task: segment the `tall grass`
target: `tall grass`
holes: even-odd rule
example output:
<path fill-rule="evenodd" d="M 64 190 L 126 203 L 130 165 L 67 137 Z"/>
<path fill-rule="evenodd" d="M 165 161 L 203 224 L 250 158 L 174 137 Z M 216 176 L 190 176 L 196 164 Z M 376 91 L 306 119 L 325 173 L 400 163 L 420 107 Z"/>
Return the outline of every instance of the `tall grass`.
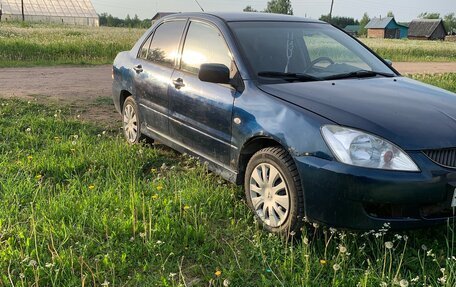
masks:
<path fill-rule="evenodd" d="M 0 108 L 0 286 L 446 286 L 451 287 L 456 285 L 455 223 L 426 230 L 395 233 L 386 226 L 380 230 L 358 233 L 316 227 L 318 232 L 310 233 L 305 229 L 301 240 L 285 240 L 261 231 L 244 201 L 241 189 L 208 172 L 205 166 L 190 158 L 160 146 L 127 145 L 117 129 L 104 131 L 102 127 L 78 122 L 70 110 L 14 100 L 1 100 Z"/>
<path fill-rule="evenodd" d="M 7 23 L 2 23 L 0 29 L 0 67 L 23 66 L 70 64 L 107 64 L 112 62 L 119 51 L 130 50 L 139 37 L 143 34 L 145 30 L 137 29 L 98 27 L 100 28 L 49 25 L 39 24 L 23 25 Z"/>
<path fill-rule="evenodd" d="M 360 40 L 384 58 L 394 61 L 413 62 L 421 61 L 426 62 L 456 62 L 456 42 L 444 41 L 425 41 L 419 40 L 397 39 L 368 39 L 364 38 Z"/>
<path fill-rule="evenodd" d="M 0 67 L 71 64 L 111 64 L 118 52 L 131 49 L 134 44 L 145 31 L 141 29 L 115 28 L 102 27 L 98 28 L 51 25 L 47 24 L 30 24 L 8 23 L 2 22 L 0 28 Z M 456 42 L 427 41 L 372 39 L 363 39 L 361 40 L 383 57 L 395 61 L 456 61 Z M 318 54 L 321 47 L 317 47 L 313 50 Z"/>

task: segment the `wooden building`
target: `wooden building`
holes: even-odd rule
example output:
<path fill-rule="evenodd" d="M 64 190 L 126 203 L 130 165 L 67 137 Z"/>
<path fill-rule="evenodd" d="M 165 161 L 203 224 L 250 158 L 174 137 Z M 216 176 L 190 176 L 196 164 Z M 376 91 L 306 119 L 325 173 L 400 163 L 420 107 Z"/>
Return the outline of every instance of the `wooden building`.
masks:
<path fill-rule="evenodd" d="M 442 19 L 414 19 L 410 24 L 409 28 L 409 32 L 408 39 L 427 40 L 445 40 L 446 32 L 443 21 Z"/>
<path fill-rule="evenodd" d="M 368 32 L 368 38 L 383 38 L 396 39 L 407 38 L 408 32 L 408 27 L 397 23 L 393 17 L 387 17 L 383 18 L 373 18 L 365 27 Z"/>

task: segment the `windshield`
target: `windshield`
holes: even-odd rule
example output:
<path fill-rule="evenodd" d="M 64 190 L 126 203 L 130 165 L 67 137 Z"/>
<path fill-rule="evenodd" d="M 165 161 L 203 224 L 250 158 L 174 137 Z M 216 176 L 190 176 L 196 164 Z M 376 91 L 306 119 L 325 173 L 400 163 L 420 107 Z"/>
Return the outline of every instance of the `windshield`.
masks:
<path fill-rule="evenodd" d="M 392 76 L 396 75 L 390 68 L 356 41 L 339 30 L 329 25 L 320 23 L 290 22 L 233 22 L 229 24 L 236 36 L 253 73 L 261 81 L 281 81 L 279 82 L 294 80 L 310 81 L 330 79 L 343 79 L 351 77 L 382 76 Z"/>

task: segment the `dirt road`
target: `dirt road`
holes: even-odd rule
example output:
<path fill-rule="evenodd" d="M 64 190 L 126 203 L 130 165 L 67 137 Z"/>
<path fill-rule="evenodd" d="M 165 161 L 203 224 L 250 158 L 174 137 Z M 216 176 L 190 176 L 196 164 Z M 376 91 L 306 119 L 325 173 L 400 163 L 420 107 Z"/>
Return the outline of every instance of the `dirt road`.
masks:
<path fill-rule="evenodd" d="M 119 117 L 110 100 L 111 94 L 111 66 L 105 65 L 106 66 L 84 67 L 57 67 L 13 68 L 0 69 L 0 98 L 18 98 L 56 104 L 63 106 L 69 106 L 76 113 L 81 114 L 81 118 L 88 120 L 94 120 L 117 124 Z M 393 64 L 402 74 L 423 73 L 435 73 L 456 72 L 456 62 L 450 63 L 399 63 Z"/>

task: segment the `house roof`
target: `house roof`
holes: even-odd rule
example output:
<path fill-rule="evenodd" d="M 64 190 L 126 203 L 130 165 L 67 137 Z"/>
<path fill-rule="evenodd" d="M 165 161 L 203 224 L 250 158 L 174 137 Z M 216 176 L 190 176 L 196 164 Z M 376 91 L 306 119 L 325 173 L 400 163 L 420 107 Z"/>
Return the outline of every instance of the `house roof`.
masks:
<path fill-rule="evenodd" d="M 360 25 L 347 25 L 344 29 L 345 31 L 352 32 L 358 32 L 360 27 Z"/>
<path fill-rule="evenodd" d="M 370 29 L 385 29 L 392 20 L 394 20 L 394 18 L 392 17 L 387 17 L 383 18 L 373 18 L 365 27 L 365 28 Z"/>
<path fill-rule="evenodd" d="M 409 36 L 416 37 L 430 37 L 437 28 L 439 25 L 443 25 L 443 20 L 441 19 L 415 19 L 410 23 L 409 30 Z"/>

